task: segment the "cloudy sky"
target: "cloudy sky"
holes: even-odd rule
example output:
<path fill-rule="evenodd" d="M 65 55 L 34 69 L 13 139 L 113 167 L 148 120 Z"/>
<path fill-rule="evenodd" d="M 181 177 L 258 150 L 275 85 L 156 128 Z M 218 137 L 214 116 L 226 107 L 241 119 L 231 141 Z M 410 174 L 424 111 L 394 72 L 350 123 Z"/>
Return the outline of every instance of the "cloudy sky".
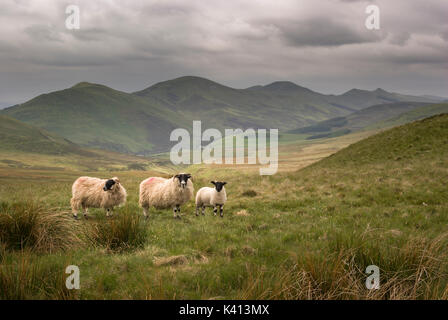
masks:
<path fill-rule="evenodd" d="M 268 83 L 278 80 L 289 80 L 323 93 L 341 93 L 352 88 L 375 89 L 379 87 L 396 92 L 448 96 L 448 0 L 378 0 L 374 1 L 340 0 L 303 1 L 299 0 L 161 0 L 157 1 L 119 0 L 86 1 L 28 0 L 2 0 L 0 6 L 0 108 L 25 101 L 41 93 L 62 89 L 83 81 L 102 83 L 119 90 L 136 91 L 158 82 L 185 75 L 202 76 L 236 88 Z M 380 30 L 368 30 L 365 26 L 366 8 L 371 3 L 380 8 Z M 68 30 L 65 25 L 67 5 L 78 5 L 81 13 L 79 30 Z"/>

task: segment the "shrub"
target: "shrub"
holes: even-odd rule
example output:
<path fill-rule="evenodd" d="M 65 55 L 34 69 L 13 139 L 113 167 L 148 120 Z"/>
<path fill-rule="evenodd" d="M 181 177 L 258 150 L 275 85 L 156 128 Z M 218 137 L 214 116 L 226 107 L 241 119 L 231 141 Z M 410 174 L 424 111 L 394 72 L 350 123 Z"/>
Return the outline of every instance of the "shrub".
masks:
<path fill-rule="evenodd" d="M 112 251 L 119 251 L 130 250 L 141 247 L 143 246 L 147 238 L 147 233 L 144 222 L 142 220 L 142 216 L 135 213 L 128 212 L 126 213 L 119 214 L 110 219 L 95 223 L 91 225 L 91 230 L 88 234 L 89 239 L 93 244 L 103 246 Z"/>
<path fill-rule="evenodd" d="M 243 192 L 242 195 L 242 196 L 249 197 L 253 197 L 257 196 L 257 192 L 253 190 L 247 190 Z"/>
<path fill-rule="evenodd" d="M 68 214 L 46 209 L 39 204 L 31 202 L 9 204 L 7 203 L 0 203 L 0 242 L 4 250 L 18 250 L 29 249 L 41 252 L 46 252 L 50 253 L 59 250 L 65 250 L 80 243 L 77 233 L 79 226 Z"/>
<path fill-rule="evenodd" d="M 12 253 L 7 261 L 0 263 L 0 299 L 4 300 L 43 299 L 76 299 L 78 295 L 78 290 L 68 290 L 65 285 L 66 274 L 64 273 L 65 265 L 61 260 L 51 261 L 47 261 L 33 254 L 28 250 L 20 252 Z"/>
<path fill-rule="evenodd" d="M 357 246 L 348 246 L 340 243 L 324 256 L 312 253 L 299 256 L 280 266 L 275 273 L 268 273 L 257 265 L 248 269 L 248 277 L 238 296 L 239 299 L 311 299 L 315 300 L 328 299 L 446 299 L 448 292 L 448 256 L 446 252 L 448 234 L 444 234 L 432 240 L 428 240 L 421 238 L 412 238 L 402 247 L 391 247 L 375 246 L 369 247 L 362 243 Z M 366 275 L 365 271 L 366 265 L 377 264 L 380 268 L 380 288 L 376 290 L 368 290 L 365 285 Z"/>

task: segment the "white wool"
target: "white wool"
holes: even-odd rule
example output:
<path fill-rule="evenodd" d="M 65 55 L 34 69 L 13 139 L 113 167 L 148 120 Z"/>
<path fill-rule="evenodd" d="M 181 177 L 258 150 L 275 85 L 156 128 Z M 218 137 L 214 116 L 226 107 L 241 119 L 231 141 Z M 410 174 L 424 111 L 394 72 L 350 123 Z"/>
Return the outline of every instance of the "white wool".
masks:
<path fill-rule="evenodd" d="M 105 191 L 103 189 L 108 179 L 102 179 L 84 176 L 77 179 L 72 186 L 72 195 L 71 204 L 73 212 L 76 213 L 81 208 L 85 209 L 90 208 L 96 208 L 113 209 L 113 207 L 124 204 L 126 201 L 127 194 L 125 189 L 116 177 L 112 178 L 116 183 L 113 186 L 111 190 Z"/>
<path fill-rule="evenodd" d="M 227 199 L 225 187 L 222 187 L 222 189 L 219 193 L 215 188 L 208 187 L 204 187 L 200 189 L 199 189 L 196 195 L 196 206 L 199 207 L 204 206 L 208 207 L 213 206 L 213 207 L 217 204 L 224 205 Z"/>
<path fill-rule="evenodd" d="M 187 202 L 192 198 L 194 191 L 194 186 L 190 179 L 188 180 L 185 188 L 179 187 L 179 180 L 174 177 L 167 179 L 160 177 L 151 177 L 141 182 L 140 187 L 139 205 L 144 208 L 148 208 L 152 206 L 158 209 L 163 209 L 172 208 L 177 205 L 182 205 Z"/>

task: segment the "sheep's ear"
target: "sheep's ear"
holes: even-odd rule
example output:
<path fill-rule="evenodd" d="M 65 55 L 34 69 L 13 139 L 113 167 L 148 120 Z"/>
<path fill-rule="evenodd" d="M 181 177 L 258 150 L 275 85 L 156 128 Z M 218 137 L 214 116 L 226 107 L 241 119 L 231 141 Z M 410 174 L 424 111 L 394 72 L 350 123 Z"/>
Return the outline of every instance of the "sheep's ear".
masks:
<path fill-rule="evenodd" d="M 188 173 L 186 174 L 188 178 L 191 178 L 191 174 Z"/>
<path fill-rule="evenodd" d="M 215 181 L 211 181 L 209 182 L 215 185 L 217 183 Z"/>
<path fill-rule="evenodd" d="M 116 177 L 112 178 L 112 181 L 113 179 L 116 183 L 120 183 L 120 180 Z"/>
<path fill-rule="evenodd" d="M 173 177 L 175 178 L 179 178 L 180 176 L 181 175 L 177 174 Z"/>
<path fill-rule="evenodd" d="M 221 183 L 224 185 L 225 185 L 228 183 L 226 182 Z"/>

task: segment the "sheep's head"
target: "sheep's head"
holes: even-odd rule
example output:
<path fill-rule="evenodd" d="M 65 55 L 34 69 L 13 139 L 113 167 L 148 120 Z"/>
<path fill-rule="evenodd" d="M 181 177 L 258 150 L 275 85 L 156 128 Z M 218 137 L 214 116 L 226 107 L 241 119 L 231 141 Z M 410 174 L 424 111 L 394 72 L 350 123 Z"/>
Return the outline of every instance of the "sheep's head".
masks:
<path fill-rule="evenodd" d="M 188 180 L 189 179 L 191 178 L 191 174 L 182 173 L 174 176 L 175 179 L 178 179 L 179 183 L 179 187 L 185 188 L 187 186 Z"/>
<path fill-rule="evenodd" d="M 108 180 L 107 180 L 103 188 L 103 190 L 107 192 L 107 191 L 111 191 L 115 190 L 118 186 L 120 182 L 118 178 L 116 177 L 113 178 Z"/>
<path fill-rule="evenodd" d="M 228 182 L 212 181 L 210 182 L 215 185 L 215 190 L 216 188 L 217 192 L 220 192 L 227 183 Z"/>

